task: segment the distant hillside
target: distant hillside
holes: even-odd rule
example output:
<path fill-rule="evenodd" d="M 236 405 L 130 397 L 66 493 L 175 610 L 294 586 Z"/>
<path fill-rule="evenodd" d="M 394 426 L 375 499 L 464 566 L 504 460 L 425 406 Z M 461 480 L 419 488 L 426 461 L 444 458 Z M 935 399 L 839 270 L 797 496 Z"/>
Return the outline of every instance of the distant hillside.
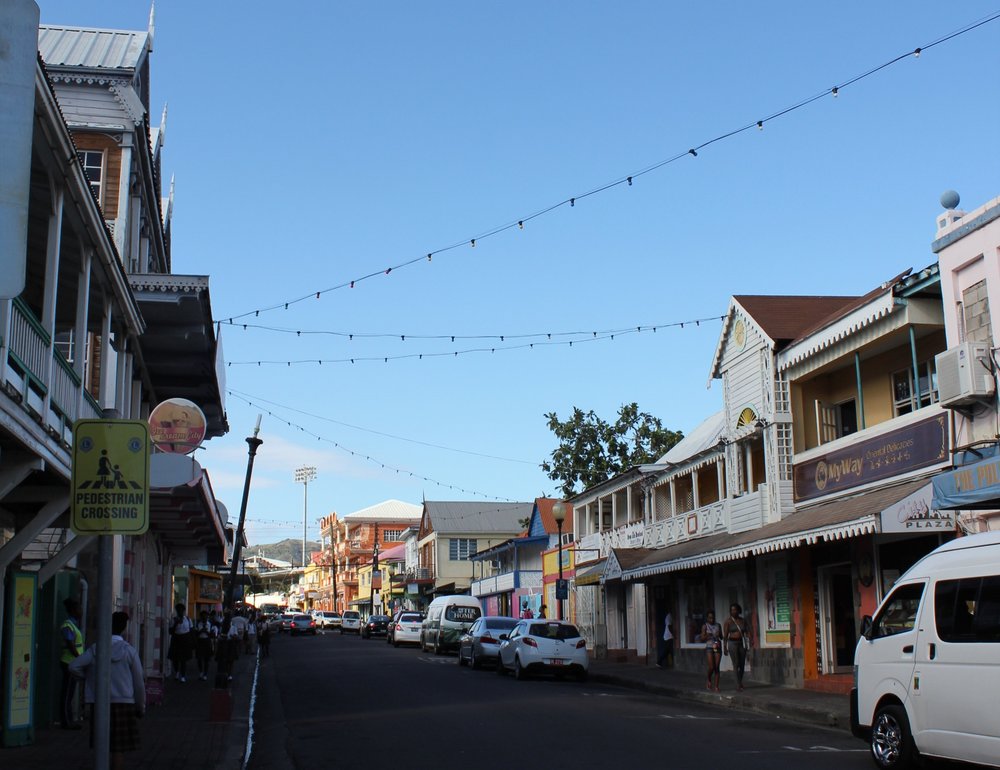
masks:
<path fill-rule="evenodd" d="M 286 539 L 279 542 L 270 544 L 252 545 L 246 548 L 244 555 L 249 556 L 260 554 L 264 557 L 289 562 L 294 566 L 302 566 L 302 541 L 298 539 Z M 320 543 L 316 541 L 306 541 L 307 560 L 311 553 L 320 550 Z"/>

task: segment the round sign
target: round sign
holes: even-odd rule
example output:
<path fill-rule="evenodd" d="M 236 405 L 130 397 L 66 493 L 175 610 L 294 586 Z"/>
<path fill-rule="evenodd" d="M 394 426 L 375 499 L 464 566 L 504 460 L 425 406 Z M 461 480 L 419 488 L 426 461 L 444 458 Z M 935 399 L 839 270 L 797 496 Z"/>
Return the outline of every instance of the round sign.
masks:
<path fill-rule="evenodd" d="M 180 398 L 172 398 L 160 403 L 151 413 L 149 419 L 150 434 L 153 444 L 162 451 L 167 452 L 189 454 L 200 446 L 205 436 L 207 423 L 204 413 L 194 402 Z"/>

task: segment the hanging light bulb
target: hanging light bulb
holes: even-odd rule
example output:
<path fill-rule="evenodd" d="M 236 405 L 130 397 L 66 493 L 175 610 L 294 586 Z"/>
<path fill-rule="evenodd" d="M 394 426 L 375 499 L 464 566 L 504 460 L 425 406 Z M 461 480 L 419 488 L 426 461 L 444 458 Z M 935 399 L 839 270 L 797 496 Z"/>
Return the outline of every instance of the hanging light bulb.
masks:
<path fill-rule="evenodd" d="M 471 239 L 470 243 L 472 248 L 475 248 L 476 242 L 476 240 L 475 239 Z"/>
<path fill-rule="evenodd" d="M 520 230 L 523 230 L 524 229 L 524 225 L 523 221 L 518 221 L 518 226 Z"/>
<path fill-rule="evenodd" d="M 763 121 L 758 120 L 756 124 L 758 129 L 759 130 L 763 130 Z"/>
<path fill-rule="evenodd" d="M 832 95 L 836 98 L 838 95 L 839 91 L 838 87 L 833 87 L 831 91 Z"/>
<path fill-rule="evenodd" d="M 922 50 L 919 46 L 918 48 L 915 49 L 913 53 L 916 58 L 919 58 L 921 54 Z"/>
<path fill-rule="evenodd" d="M 692 148 L 693 149 L 689 149 L 688 153 L 694 157 L 695 157 L 699 156 L 696 150 Z"/>

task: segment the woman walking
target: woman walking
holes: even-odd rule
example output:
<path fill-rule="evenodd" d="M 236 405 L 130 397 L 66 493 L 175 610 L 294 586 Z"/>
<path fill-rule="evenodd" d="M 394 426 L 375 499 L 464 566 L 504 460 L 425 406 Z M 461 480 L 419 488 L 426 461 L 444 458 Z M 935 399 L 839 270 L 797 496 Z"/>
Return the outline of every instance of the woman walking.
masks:
<path fill-rule="evenodd" d="M 722 652 L 722 629 L 715 619 L 715 612 L 710 610 L 706 614 L 706 621 L 703 625 L 700 637 L 706 644 L 707 679 L 706 689 L 719 692 L 720 667 Z"/>
<path fill-rule="evenodd" d="M 171 662 L 174 669 L 175 680 L 182 683 L 186 682 L 186 666 L 192 652 L 192 634 L 193 626 L 190 620 L 186 615 L 186 606 L 182 603 L 177 603 L 175 607 L 175 615 L 171 617 L 169 626 L 170 640 L 168 651 L 168 658 Z"/>
<path fill-rule="evenodd" d="M 723 630 L 723 636 L 726 640 L 727 650 L 732 661 L 737 682 L 737 691 L 744 691 L 743 680 L 746 661 L 746 654 L 748 643 L 747 625 L 741 614 L 742 610 L 739 604 L 735 603 L 730 606 L 730 613 L 725 622 Z"/>

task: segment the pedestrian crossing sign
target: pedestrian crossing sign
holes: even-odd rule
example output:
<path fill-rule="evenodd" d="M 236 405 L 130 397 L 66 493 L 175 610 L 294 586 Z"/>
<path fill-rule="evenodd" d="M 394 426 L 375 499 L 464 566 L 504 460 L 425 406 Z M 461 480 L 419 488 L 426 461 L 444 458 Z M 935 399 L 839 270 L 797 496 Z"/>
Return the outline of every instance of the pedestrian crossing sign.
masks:
<path fill-rule="evenodd" d="M 80 420 L 75 423 L 73 435 L 71 529 L 78 535 L 141 535 L 147 531 L 149 524 L 149 509 L 150 441 L 148 425 L 143 421 L 103 419 L 99 420 Z"/>

